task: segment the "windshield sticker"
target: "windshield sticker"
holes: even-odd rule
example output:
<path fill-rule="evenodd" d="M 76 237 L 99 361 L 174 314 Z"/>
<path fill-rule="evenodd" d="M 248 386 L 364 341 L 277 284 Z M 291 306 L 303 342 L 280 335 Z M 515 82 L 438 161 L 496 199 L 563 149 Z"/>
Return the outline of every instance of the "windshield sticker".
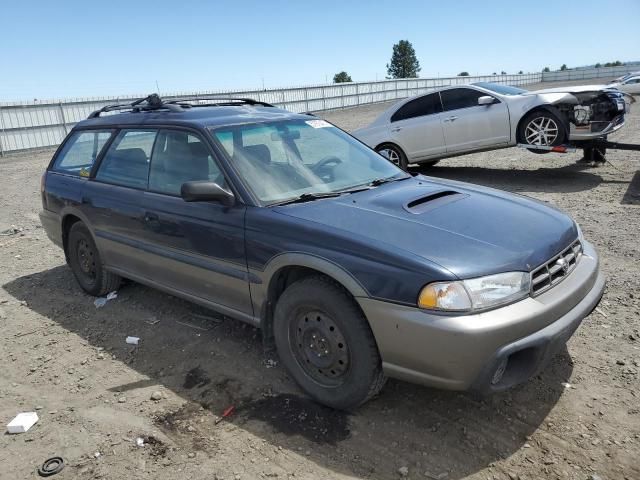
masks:
<path fill-rule="evenodd" d="M 317 119 L 319 120 L 311 120 L 305 121 L 305 123 L 314 128 L 322 128 L 333 127 L 333 125 L 323 120 Z"/>
<path fill-rule="evenodd" d="M 90 172 L 85 168 L 84 167 L 79 171 L 79 175 L 82 177 L 88 177 L 90 176 Z"/>

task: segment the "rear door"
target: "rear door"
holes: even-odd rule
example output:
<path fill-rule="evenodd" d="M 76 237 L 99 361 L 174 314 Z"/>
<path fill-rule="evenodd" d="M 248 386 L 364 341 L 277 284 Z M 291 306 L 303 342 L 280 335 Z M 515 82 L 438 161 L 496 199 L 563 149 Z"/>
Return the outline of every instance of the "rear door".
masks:
<path fill-rule="evenodd" d="M 156 129 L 126 129 L 119 132 L 104 155 L 93 180 L 88 183 L 83 196 L 83 207 L 87 212 L 93 226 L 97 245 L 106 264 L 117 269 L 122 273 L 129 272 L 137 275 L 146 271 L 151 260 L 148 250 L 144 248 L 143 239 L 144 211 L 143 206 L 144 192 L 147 187 L 150 157 L 157 134 Z"/>
<path fill-rule="evenodd" d="M 191 131 L 166 129 L 160 132 L 152 157 L 148 191 L 141 204 L 144 211 L 144 238 L 153 256 L 149 273 L 154 281 L 194 297 L 213 303 L 223 312 L 249 317 L 253 315 L 249 292 L 248 273 L 245 255 L 244 226 L 245 206 L 240 204 L 230 207 L 214 202 L 185 202 L 180 195 L 181 184 L 189 181 L 206 180 L 215 182 L 224 188 L 229 188 L 226 178 L 205 141 L 199 134 Z"/>
<path fill-rule="evenodd" d="M 419 97 L 406 103 L 393 114 L 390 120 L 390 136 L 393 142 L 401 146 L 408 158 L 409 163 L 444 154 L 446 149 L 442 125 L 442 107 L 438 93 L 434 93 Z"/>
<path fill-rule="evenodd" d="M 620 89 L 621 90 L 627 93 L 636 94 L 640 94 L 640 76 L 635 76 L 637 77 L 632 77 L 624 81 Z"/>
<path fill-rule="evenodd" d="M 496 103 L 488 105 L 478 105 L 478 98 L 482 96 L 491 96 L 484 92 L 469 88 L 462 87 L 440 91 L 443 108 L 442 121 L 447 153 L 453 153 L 465 151 L 470 151 L 483 148 L 508 144 L 510 137 L 510 126 L 508 110 L 505 103 L 494 97 Z"/>

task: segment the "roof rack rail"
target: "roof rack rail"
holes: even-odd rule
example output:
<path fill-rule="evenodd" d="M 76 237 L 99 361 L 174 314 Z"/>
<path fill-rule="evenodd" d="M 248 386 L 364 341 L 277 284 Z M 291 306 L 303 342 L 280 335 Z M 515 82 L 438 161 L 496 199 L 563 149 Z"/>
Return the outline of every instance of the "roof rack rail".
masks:
<path fill-rule="evenodd" d="M 103 113 L 127 110 L 133 112 L 149 111 L 165 109 L 171 111 L 181 111 L 185 108 L 216 105 L 219 106 L 226 106 L 242 104 L 253 105 L 258 105 L 268 107 L 274 107 L 271 104 L 264 102 L 248 98 L 224 97 L 206 97 L 208 96 L 182 98 L 164 101 L 156 94 L 152 94 L 146 97 L 136 100 L 132 103 L 108 105 L 91 113 L 88 118 L 98 118 Z M 187 102 L 199 102 L 194 104 Z"/>
<path fill-rule="evenodd" d="M 206 106 L 210 106 L 211 104 L 223 106 L 235 105 L 239 104 L 258 105 L 268 107 L 274 107 L 274 105 L 254 99 L 241 97 L 229 97 L 209 96 L 203 95 L 205 96 L 188 97 L 170 100 L 163 103 L 167 104 L 182 105 L 189 107 Z M 191 104 L 186 102 L 209 102 L 207 103 L 203 103 Z"/>

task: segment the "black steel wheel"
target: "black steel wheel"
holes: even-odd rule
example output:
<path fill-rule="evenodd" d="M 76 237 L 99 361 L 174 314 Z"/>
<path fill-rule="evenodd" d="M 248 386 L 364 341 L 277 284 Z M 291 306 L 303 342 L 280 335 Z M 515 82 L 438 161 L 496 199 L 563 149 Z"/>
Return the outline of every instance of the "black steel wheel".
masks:
<path fill-rule="evenodd" d="M 327 277 L 314 276 L 301 279 L 288 287 L 277 302 L 274 317 L 274 337 L 281 361 L 290 374 L 306 393 L 320 403 L 337 409 L 350 410 L 362 404 L 378 393 L 384 384 L 385 380 L 375 339 L 367 321 L 357 304 L 347 291 Z"/>
<path fill-rule="evenodd" d="M 119 287 L 121 281 L 121 277 L 108 271 L 104 268 L 97 248 L 91 234 L 85 225 L 81 222 L 76 222 L 71 227 L 69 231 L 66 252 L 67 259 L 76 279 L 83 290 L 92 295 L 101 296 L 115 290 Z"/>

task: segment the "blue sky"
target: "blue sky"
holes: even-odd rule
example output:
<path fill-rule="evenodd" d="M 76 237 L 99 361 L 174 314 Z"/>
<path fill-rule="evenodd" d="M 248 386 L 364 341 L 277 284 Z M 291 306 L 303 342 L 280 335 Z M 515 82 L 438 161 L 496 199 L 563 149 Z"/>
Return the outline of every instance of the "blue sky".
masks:
<path fill-rule="evenodd" d="M 270 87 L 324 83 L 340 70 L 347 70 L 355 80 L 383 79 L 394 43 L 403 38 L 412 41 L 422 67 L 422 77 L 454 75 L 464 70 L 476 75 L 497 72 L 540 71 L 545 65 L 555 69 L 565 62 L 569 67 L 613 60 L 640 60 L 640 0 L 618 0 L 608 6 L 606 1 L 580 0 L 519 2 L 515 0 L 481 1 L 323 1 L 243 0 L 230 1 L 156 0 L 62 1 L 0 0 L 0 100 L 33 99 L 148 93 L 156 90 L 156 82 L 162 92 Z"/>

